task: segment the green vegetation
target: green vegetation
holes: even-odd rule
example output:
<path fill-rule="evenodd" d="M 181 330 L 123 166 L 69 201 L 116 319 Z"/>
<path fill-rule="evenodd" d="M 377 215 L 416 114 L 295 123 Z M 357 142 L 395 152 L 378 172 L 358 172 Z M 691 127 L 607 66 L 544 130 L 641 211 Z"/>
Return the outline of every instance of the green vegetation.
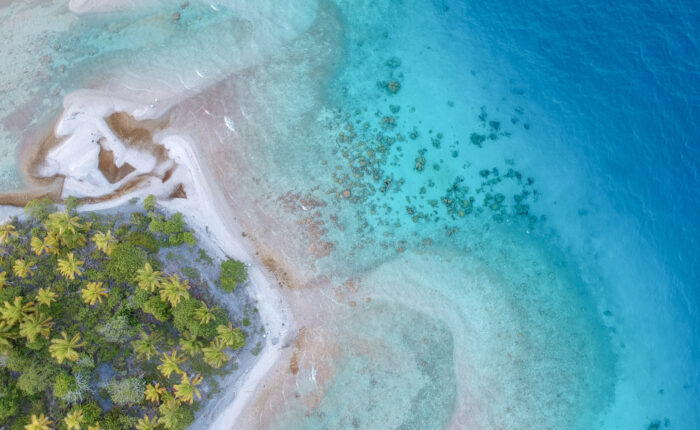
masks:
<path fill-rule="evenodd" d="M 236 260 L 230 259 L 221 263 L 220 287 L 225 291 L 231 292 L 234 291 L 238 284 L 244 282 L 247 278 L 247 270 L 245 264 Z"/>
<path fill-rule="evenodd" d="M 210 395 L 217 385 L 215 379 L 203 384 L 204 379 L 230 371 L 232 354 L 247 344 L 244 330 L 234 325 L 226 311 L 213 302 L 200 269 L 191 266 L 175 267 L 177 261 L 192 261 L 197 257 L 179 256 L 197 242 L 179 214 L 170 217 L 157 212 L 155 199 L 151 195 L 143 201 L 146 212 L 133 212 L 126 221 L 117 216 L 75 213 L 80 201 L 71 198 L 66 211 L 58 211 L 50 200 L 31 201 L 25 208 L 26 218 L 0 225 L 0 429 L 185 429 L 193 420 L 198 401 Z M 237 261 L 229 260 L 221 264 L 220 282 L 223 289 L 231 291 L 246 279 L 246 266 Z M 194 249 L 199 261 L 211 266 L 212 260 L 202 249 Z M 165 262 L 158 255 L 162 247 L 171 249 L 167 253 L 179 257 Z M 251 323 L 247 318 L 243 324 L 247 331 Z"/>

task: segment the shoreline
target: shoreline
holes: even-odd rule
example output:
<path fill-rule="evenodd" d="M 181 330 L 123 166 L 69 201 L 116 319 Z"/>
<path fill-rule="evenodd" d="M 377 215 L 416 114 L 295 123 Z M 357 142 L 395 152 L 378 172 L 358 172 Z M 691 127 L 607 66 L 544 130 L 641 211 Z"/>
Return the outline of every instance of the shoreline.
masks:
<path fill-rule="evenodd" d="M 176 135 L 171 135 L 167 146 L 171 154 L 176 148 L 184 151 L 188 158 L 178 158 L 177 161 L 190 163 L 190 171 L 198 171 L 199 180 L 195 179 L 195 183 L 203 192 L 197 189 L 197 194 L 203 196 L 198 203 L 186 200 L 175 199 L 161 203 L 166 207 L 179 208 L 188 222 L 201 234 L 206 234 L 212 243 L 218 246 L 224 255 L 229 255 L 248 264 L 248 284 L 249 294 L 261 304 L 258 309 L 265 328 L 265 344 L 261 354 L 250 369 L 245 372 L 243 377 L 224 390 L 236 396 L 234 400 L 215 416 L 213 420 L 205 428 L 233 428 L 238 418 L 249 403 L 258 386 L 278 360 L 295 324 L 290 308 L 273 285 L 277 285 L 273 275 L 268 273 L 263 263 L 255 258 L 255 251 L 238 238 L 244 232 L 234 219 L 227 226 L 221 217 L 219 208 L 205 196 L 214 196 L 194 150 L 187 140 Z M 207 423 L 199 423 L 196 419 L 191 428 L 199 428 L 198 424 L 203 426 Z M 200 221 L 207 219 L 207 213 L 211 213 L 209 223 L 195 220 L 199 216 Z M 185 209 L 185 202 L 194 203 L 190 208 Z M 173 142 L 176 138 L 179 142 Z"/>
<path fill-rule="evenodd" d="M 77 209 L 83 211 L 107 210 L 125 206 L 134 197 L 142 199 L 151 193 L 157 197 L 159 205 L 172 212 L 181 212 L 189 226 L 209 243 L 219 258 L 233 257 L 248 265 L 248 283 L 246 287 L 249 296 L 255 301 L 264 327 L 264 344 L 260 354 L 252 360 L 252 365 L 230 385 L 223 387 L 219 394 L 204 404 L 190 428 L 232 428 L 262 381 L 278 360 L 296 324 L 289 306 L 275 286 L 279 286 L 274 276 L 256 256 L 254 247 L 242 239 L 243 230 L 234 219 L 225 219 L 221 210 L 214 202 L 218 200 L 216 185 L 210 184 L 190 140 L 185 136 L 170 131 L 166 128 L 153 134 L 151 145 L 163 147 L 172 162 L 168 171 L 172 180 L 154 177 L 138 181 L 133 187 L 117 193 L 107 188 L 107 199 L 100 200 L 98 195 L 92 195 L 100 190 L 104 184 L 93 179 L 102 175 L 95 160 L 85 160 L 89 155 L 79 162 L 53 168 L 68 181 L 77 177 L 81 186 L 79 196 L 88 200 Z M 68 158 L 80 151 L 90 154 L 89 145 L 96 144 L 94 137 L 88 130 L 104 133 L 103 121 L 109 114 L 118 112 L 114 100 L 125 102 L 128 98 L 97 92 L 77 92 L 67 97 L 64 111 L 54 129 L 60 134 L 69 134 L 68 138 L 49 151 L 45 159 Z M 78 104 L 87 100 L 91 106 L 84 121 L 74 128 L 78 139 L 71 133 L 61 133 L 67 120 L 75 122 L 75 115 L 65 115 Z M 123 103 L 118 110 L 138 118 L 150 108 L 135 101 Z M 131 148 L 123 143 L 111 147 L 115 159 L 123 165 Z M 3 205 L 0 209 L 0 215 L 5 218 L 23 213 L 21 208 Z M 172 197 L 172 184 L 178 181 L 186 192 L 185 198 Z M 56 157 L 56 150 L 67 149 L 68 157 Z M 64 187 L 60 194 L 63 198 L 70 195 L 71 187 Z M 99 115 L 94 115 L 95 107 L 102 108 Z"/>

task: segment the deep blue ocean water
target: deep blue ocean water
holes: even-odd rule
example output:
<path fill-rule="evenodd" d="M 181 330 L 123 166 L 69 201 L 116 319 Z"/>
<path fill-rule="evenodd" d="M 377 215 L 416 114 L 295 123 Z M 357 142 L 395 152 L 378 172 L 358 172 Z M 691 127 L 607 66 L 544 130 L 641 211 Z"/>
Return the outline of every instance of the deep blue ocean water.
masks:
<path fill-rule="evenodd" d="M 29 58 L 19 84 L 3 87 L 10 96 L 0 101 L 2 120 L 15 111 L 36 109 L 35 122 L 58 111 L 65 92 L 98 85 L 103 77 L 126 87 L 148 79 L 203 95 L 174 109 L 180 131 L 194 134 L 200 143 L 223 148 L 217 168 L 232 173 L 227 185 L 244 206 L 246 196 L 287 191 L 312 194 L 329 205 L 318 210 L 337 249 L 315 264 L 318 276 L 354 277 L 373 304 L 332 308 L 327 326 L 339 350 L 328 385 L 317 387 L 314 367 L 300 370 L 297 385 L 300 393 L 325 393 L 313 409 L 291 398 L 276 423 L 279 428 L 494 428 L 700 429 L 700 425 L 700 93 L 700 6 L 691 2 L 477 2 L 425 0 L 334 1 L 282 8 L 267 2 L 194 2 L 175 25 L 166 1 L 115 14 L 75 17 L 56 6 L 65 28 L 37 19 L 36 38 L 18 37 L 3 50 L 7 58 L 22 50 L 52 57 L 49 63 Z M 2 187 L 17 185 L 15 148 L 27 124 L 2 128 Z M 0 24 L 29 9 L 0 7 Z M 204 107 L 213 123 L 187 117 Z M 401 83 L 397 92 L 387 91 L 390 79 Z M 227 129 L 223 116 L 234 121 L 236 131 Z M 352 131 L 359 135 L 351 145 L 344 136 Z M 367 171 L 367 163 L 382 171 Z"/>
<path fill-rule="evenodd" d="M 597 235 L 599 264 L 608 275 L 627 323 L 639 331 L 637 357 L 628 357 L 631 369 L 620 368 L 620 375 L 639 387 L 634 396 L 621 401 L 625 405 L 609 428 L 636 428 L 633 411 L 652 419 L 669 418 L 672 428 L 697 428 L 700 424 L 698 401 L 700 358 L 700 285 L 698 253 L 700 201 L 700 85 L 699 6 L 693 2 L 597 2 L 529 2 L 516 5 L 497 2 L 486 5 L 444 4 L 459 16 L 454 23 L 480 40 L 492 74 L 510 79 L 511 91 L 523 90 L 552 131 L 541 130 L 539 149 L 550 163 L 562 165 L 554 168 L 568 184 L 567 172 L 573 172 L 577 181 L 560 199 L 583 198 L 579 205 L 587 211 L 584 231 L 571 231 L 571 236 Z M 558 228 L 563 236 L 568 234 L 565 220 Z"/>

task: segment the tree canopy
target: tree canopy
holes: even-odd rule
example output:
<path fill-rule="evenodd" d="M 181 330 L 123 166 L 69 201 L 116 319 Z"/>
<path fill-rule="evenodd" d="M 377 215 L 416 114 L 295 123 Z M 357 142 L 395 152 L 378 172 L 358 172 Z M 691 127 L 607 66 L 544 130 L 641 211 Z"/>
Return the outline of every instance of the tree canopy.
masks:
<path fill-rule="evenodd" d="M 135 212 L 126 216 L 76 212 L 79 199 L 73 199 L 65 210 L 58 210 L 50 200 L 31 201 L 25 209 L 26 217 L 0 224 L 0 415 L 0 428 L 40 430 L 47 429 L 185 429 L 193 420 L 196 403 L 211 396 L 213 384 L 204 384 L 204 380 L 232 370 L 231 358 L 245 346 L 245 330 L 253 330 L 257 327 L 239 326 L 208 289 L 217 281 L 215 273 L 209 283 L 193 268 L 195 257 L 163 259 L 159 250 L 168 247 L 174 255 L 207 255 L 204 250 L 191 249 L 197 243 L 180 213 L 170 217 L 159 210 L 153 197 L 145 202 L 149 212 Z M 238 284 L 244 281 L 238 266 L 229 264 L 220 276 Z M 199 257 L 202 265 L 213 263 Z M 189 266 L 181 267 L 177 261 L 187 262 Z"/>

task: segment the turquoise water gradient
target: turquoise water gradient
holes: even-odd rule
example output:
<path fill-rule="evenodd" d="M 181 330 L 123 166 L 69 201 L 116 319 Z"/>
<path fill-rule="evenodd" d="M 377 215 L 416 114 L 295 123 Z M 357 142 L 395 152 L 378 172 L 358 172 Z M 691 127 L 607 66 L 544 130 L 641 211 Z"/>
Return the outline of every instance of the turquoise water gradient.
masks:
<path fill-rule="evenodd" d="M 6 119 L 21 109 L 35 113 L 29 126 L 58 113 L 64 93 L 83 87 L 131 87 L 144 80 L 192 97 L 172 109 L 172 124 L 218 155 L 214 163 L 236 217 L 250 231 L 286 230 L 290 243 L 281 245 L 289 260 L 319 279 L 354 280 L 364 301 L 354 306 L 319 304 L 331 316 L 322 324 L 339 346 L 324 364 L 333 369 L 331 378 L 318 383 L 312 369 L 301 369 L 296 384 L 300 396 L 323 393 L 313 407 L 291 397 L 269 426 L 284 429 L 580 428 L 625 429 L 700 428 L 700 264 L 698 216 L 700 212 L 700 73 L 697 7 L 690 2 L 571 2 L 560 6 L 545 2 L 379 1 L 266 2 L 192 2 L 175 24 L 168 2 L 151 2 L 134 11 L 75 17 L 60 5 L 52 12 L 65 19 L 64 28 L 36 29 L 36 39 L 18 38 L 1 49 L 26 48 L 30 42 L 53 62 L 25 61 L 28 73 L 11 78 L 23 83 L 1 101 L 3 187 L 17 185 L 13 151 L 27 126 Z M 306 251 L 309 235 L 293 228 L 308 215 L 285 208 L 278 198 L 290 191 L 324 202 L 310 211 L 322 224 L 323 237 L 335 250 L 310 264 L 296 252 Z M 0 8 L 0 24 L 21 9 L 13 2 Z M 268 219 L 243 211 L 248 205 L 263 209 Z M 27 14 L 49 13 L 37 8 L 22 11 Z M 333 296 L 333 285 L 321 292 Z"/>

